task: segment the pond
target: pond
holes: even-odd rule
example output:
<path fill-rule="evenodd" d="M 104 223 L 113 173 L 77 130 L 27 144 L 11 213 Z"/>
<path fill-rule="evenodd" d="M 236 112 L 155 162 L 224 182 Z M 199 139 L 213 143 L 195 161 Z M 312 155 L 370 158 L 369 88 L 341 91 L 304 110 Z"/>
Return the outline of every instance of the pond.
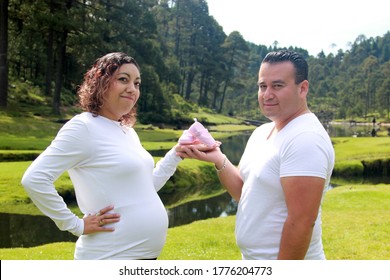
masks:
<path fill-rule="evenodd" d="M 0 248 L 32 247 L 54 242 L 75 241 L 78 238 L 68 232 L 60 231 L 51 219 L 45 216 L 41 216 L 1 213 L 0 213 Z M 169 221 L 169 227 L 173 227 L 190 223 L 197 220 L 232 215 L 236 214 L 237 204 L 226 192 L 224 194 L 204 200 L 188 202 L 184 204 L 167 210 Z"/>
<path fill-rule="evenodd" d="M 332 124 L 325 127 L 327 129 L 328 133 L 331 137 L 364 137 L 371 136 L 372 128 L 373 130 L 373 125 L 370 123 L 345 122 L 345 123 Z M 375 129 L 380 129 L 380 127 L 376 126 Z"/>

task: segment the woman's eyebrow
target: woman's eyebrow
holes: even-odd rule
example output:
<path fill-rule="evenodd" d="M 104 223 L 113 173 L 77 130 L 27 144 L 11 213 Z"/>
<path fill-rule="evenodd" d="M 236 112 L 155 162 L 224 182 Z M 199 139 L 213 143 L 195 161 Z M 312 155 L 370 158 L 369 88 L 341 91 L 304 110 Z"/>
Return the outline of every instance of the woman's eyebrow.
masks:
<path fill-rule="evenodd" d="M 131 76 L 127 73 L 125 72 L 121 72 L 116 75 L 123 75 L 121 74 L 128 76 L 129 77 Z"/>
<path fill-rule="evenodd" d="M 131 75 L 125 72 L 121 72 L 116 75 L 125 75 L 129 77 L 130 79 L 131 77 Z M 138 76 L 134 79 L 137 80 L 141 80 L 141 78 L 142 77 Z"/>

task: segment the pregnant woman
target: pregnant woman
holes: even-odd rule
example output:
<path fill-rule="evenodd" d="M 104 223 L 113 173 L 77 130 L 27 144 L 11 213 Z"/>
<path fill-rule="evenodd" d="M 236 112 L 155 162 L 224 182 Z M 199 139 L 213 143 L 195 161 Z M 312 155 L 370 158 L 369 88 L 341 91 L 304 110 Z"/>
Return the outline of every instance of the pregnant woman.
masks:
<path fill-rule="evenodd" d="M 123 53 L 110 53 L 98 59 L 86 73 L 83 82 L 78 90 L 80 104 L 84 112 L 75 116 L 63 126 L 51 144 L 29 167 L 22 178 L 22 184 L 36 206 L 46 215 L 52 219 L 61 230 L 68 231 L 79 237 L 76 243 L 74 259 L 157 259 L 165 243 L 168 225 L 167 213 L 157 193 L 174 173 L 178 164 L 182 159 L 176 155 L 177 144 L 154 166 L 153 158 L 142 146 L 138 136 L 133 127 L 136 120 L 136 110 L 135 105 L 140 95 L 141 76 L 139 66 L 133 58 Z M 85 217 L 81 218 L 72 213 L 56 190 L 54 183 L 66 170 L 73 182 L 78 205 Z"/>

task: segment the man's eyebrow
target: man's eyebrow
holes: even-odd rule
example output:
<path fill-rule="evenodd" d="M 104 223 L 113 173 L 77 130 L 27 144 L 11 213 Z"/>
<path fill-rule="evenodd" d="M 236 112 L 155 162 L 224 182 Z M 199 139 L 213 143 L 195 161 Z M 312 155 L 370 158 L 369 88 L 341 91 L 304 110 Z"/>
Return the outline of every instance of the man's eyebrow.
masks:
<path fill-rule="evenodd" d="M 274 85 L 277 84 L 285 84 L 287 83 L 283 80 L 275 80 L 270 83 Z M 263 81 L 258 81 L 257 84 L 259 86 L 267 83 Z"/>
<path fill-rule="evenodd" d="M 285 81 L 283 80 L 276 80 L 271 82 L 274 84 L 277 84 L 275 83 L 281 84 L 279 83 L 284 84 L 285 84 Z"/>

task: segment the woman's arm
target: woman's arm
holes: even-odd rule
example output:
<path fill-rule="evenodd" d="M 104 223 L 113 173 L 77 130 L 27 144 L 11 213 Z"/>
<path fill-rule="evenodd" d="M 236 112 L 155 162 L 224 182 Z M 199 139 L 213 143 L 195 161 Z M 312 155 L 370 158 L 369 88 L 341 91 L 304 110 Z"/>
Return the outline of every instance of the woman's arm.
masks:
<path fill-rule="evenodd" d="M 21 182 L 34 204 L 40 209 L 42 213 L 51 218 L 56 224 L 60 230 L 68 231 L 77 236 L 83 235 L 84 227 L 83 220 L 79 218 L 69 210 L 63 199 L 58 193 L 55 187 L 54 182 L 68 169 L 77 162 L 81 160 L 86 148 L 84 143 L 86 143 L 84 136 L 87 130 L 85 126 L 80 122 L 70 122 L 65 124 L 51 144 L 29 167 L 24 174 Z"/>
<path fill-rule="evenodd" d="M 182 157 L 178 156 L 176 150 L 178 146 L 176 145 L 160 160 L 157 162 L 156 166 L 153 171 L 153 181 L 156 191 L 159 191 L 165 184 L 169 179 L 175 172 L 178 164 L 182 161 Z"/>

